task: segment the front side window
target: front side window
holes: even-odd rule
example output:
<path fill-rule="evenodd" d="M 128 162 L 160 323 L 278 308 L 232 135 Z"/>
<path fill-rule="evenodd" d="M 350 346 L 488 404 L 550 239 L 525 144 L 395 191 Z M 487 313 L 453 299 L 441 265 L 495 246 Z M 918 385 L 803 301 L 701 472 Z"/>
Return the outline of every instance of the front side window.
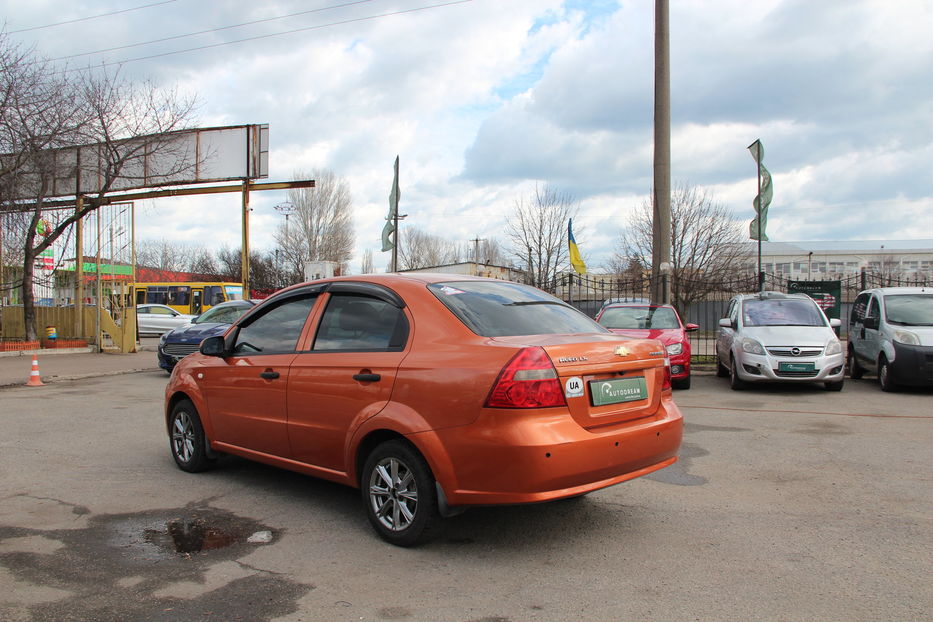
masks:
<path fill-rule="evenodd" d="M 886 295 L 884 300 L 886 320 L 892 324 L 916 326 L 933 326 L 933 294 L 909 294 L 905 295 Z"/>
<path fill-rule="evenodd" d="M 172 310 L 168 308 L 162 307 L 149 307 L 146 312 L 151 314 L 160 315 L 171 316 L 175 316 Z"/>
<path fill-rule="evenodd" d="M 408 322 L 403 310 L 384 300 L 364 295 L 336 293 L 332 295 L 324 312 L 313 347 L 313 351 L 399 351 L 404 349 L 408 334 Z"/>
<path fill-rule="evenodd" d="M 864 293 L 857 297 L 853 305 L 850 319 L 850 323 L 854 324 L 863 320 L 867 312 L 870 294 Z"/>
<path fill-rule="evenodd" d="M 826 326 L 825 316 L 812 300 L 808 299 L 748 299 L 743 302 L 743 324 L 748 327 L 765 326 Z"/>
<path fill-rule="evenodd" d="M 880 320 L 880 304 L 877 296 L 874 296 L 871 301 L 867 317 L 872 317 Z"/>
<path fill-rule="evenodd" d="M 432 284 L 427 287 L 447 308 L 471 330 L 478 335 L 489 337 L 547 334 L 606 333 L 610 331 L 584 314 L 560 300 L 533 287 L 505 281 L 460 281 Z"/>
<path fill-rule="evenodd" d="M 238 330 L 233 348 L 235 354 L 258 354 L 285 353 L 294 351 L 308 315 L 316 300 L 316 294 L 299 298 L 289 298 L 252 319 Z"/>

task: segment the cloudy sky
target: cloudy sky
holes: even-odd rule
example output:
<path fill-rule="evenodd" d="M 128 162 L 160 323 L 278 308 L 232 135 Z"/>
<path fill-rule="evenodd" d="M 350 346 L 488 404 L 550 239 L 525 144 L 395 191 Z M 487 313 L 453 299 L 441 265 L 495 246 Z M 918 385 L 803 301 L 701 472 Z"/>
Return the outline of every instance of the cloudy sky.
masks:
<path fill-rule="evenodd" d="M 573 195 L 580 205 L 577 240 L 590 266 L 599 268 L 610 256 L 632 209 L 644 202 L 652 183 L 654 0 L 363 0 L 111 0 L 1 0 L 6 30 L 14 41 L 34 46 L 40 54 L 74 64 L 119 63 L 121 73 L 198 95 L 200 126 L 270 123 L 270 181 L 292 180 L 297 172 L 323 166 L 346 178 L 352 190 L 356 227 L 356 272 L 364 249 L 373 249 L 377 268 L 385 268 L 389 254 L 378 252 L 396 154 L 401 158 L 402 210 L 409 224 L 462 243 L 474 237 L 504 239 L 504 222 L 516 200 L 544 183 Z M 706 188 L 744 224 L 751 219 L 757 169 L 746 147 L 760 137 L 775 187 L 768 232 L 772 241 L 930 239 L 933 235 L 933 186 L 929 169 L 933 160 L 933 2 L 922 0 L 671 0 L 672 181 Z M 239 246 L 239 197 L 226 195 L 207 198 L 165 199 L 139 203 L 138 238 Z M 284 222 L 273 206 L 286 201 L 285 193 L 267 192 L 252 195 L 251 245 L 271 250 L 274 229 Z"/>

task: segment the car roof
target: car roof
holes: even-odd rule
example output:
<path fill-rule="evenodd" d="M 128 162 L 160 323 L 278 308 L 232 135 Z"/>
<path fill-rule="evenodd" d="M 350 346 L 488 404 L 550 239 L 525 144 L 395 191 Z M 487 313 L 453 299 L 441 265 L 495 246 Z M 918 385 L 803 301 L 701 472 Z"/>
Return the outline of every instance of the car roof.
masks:
<path fill-rule="evenodd" d="M 766 291 L 750 294 L 741 294 L 735 297 L 741 300 L 750 300 L 754 299 L 761 300 L 774 300 L 801 299 L 812 300 L 811 297 L 804 293 L 787 293 L 772 291 Z"/>
<path fill-rule="evenodd" d="M 920 286 L 918 287 L 894 287 L 872 288 L 859 293 L 876 293 L 882 296 L 891 295 L 918 294 L 933 294 L 933 288 L 929 287 Z"/>
<path fill-rule="evenodd" d="M 673 308 L 673 305 L 660 303 L 654 304 L 647 301 L 635 301 L 631 302 L 619 302 L 607 304 L 602 309 L 617 308 L 633 308 L 631 307 L 639 308 L 643 307 L 656 308 Z"/>

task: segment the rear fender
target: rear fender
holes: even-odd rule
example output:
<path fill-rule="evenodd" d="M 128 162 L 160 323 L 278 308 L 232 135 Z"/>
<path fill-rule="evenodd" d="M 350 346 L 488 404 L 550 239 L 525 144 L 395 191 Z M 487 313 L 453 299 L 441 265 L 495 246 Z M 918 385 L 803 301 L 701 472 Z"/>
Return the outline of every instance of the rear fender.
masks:
<path fill-rule="evenodd" d="M 357 455 L 364 440 L 372 434 L 387 431 L 400 435 L 413 445 L 425 459 L 438 483 L 446 490 L 455 489 L 454 470 L 446 450 L 424 417 L 406 405 L 395 402 L 391 402 L 377 415 L 368 419 L 360 424 L 349 438 L 345 451 L 345 461 L 350 481 L 357 482 L 359 477 L 357 470 Z"/>

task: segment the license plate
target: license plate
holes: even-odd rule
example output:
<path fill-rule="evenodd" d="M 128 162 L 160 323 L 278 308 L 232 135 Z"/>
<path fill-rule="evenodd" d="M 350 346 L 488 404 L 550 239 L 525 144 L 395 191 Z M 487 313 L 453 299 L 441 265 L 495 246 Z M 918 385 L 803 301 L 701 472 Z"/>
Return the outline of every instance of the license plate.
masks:
<path fill-rule="evenodd" d="M 591 401 L 594 406 L 622 403 L 647 399 L 648 393 L 645 377 L 634 377 L 609 380 L 594 380 L 589 382 Z"/>
<path fill-rule="evenodd" d="M 815 370 L 814 363 L 810 362 L 807 363 L 779 362 L 779 371 L 788 372 L 810 372 Z"/>

